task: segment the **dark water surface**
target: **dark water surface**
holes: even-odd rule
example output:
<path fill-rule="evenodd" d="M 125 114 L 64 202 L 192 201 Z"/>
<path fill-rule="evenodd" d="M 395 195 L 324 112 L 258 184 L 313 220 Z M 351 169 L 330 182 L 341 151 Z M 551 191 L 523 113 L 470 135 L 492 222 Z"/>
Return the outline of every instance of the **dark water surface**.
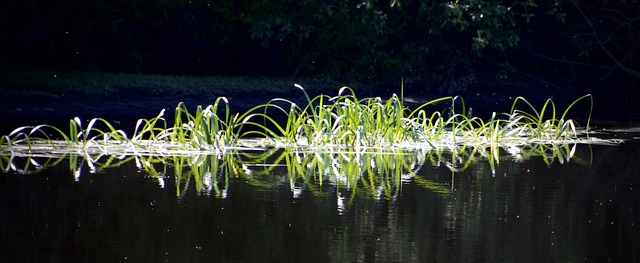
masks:
<path fill-rule="evenodd" d="M 579 145 L 573 158 L 562 165 L 558 158 L 548 165 L 541 156 L 515 161 L 508 158 L 501 160 L 493 175 L 487 160 L 476 161 L 462 171 L 452 173 L 445 163 L 427 159 L 417 173 L 394 177 L 379 171 L 352 178 L 348 169 L 339 171 L 341 176 L 293 174 L 284 161 L 267 173 L 260 174 L 270 163 L 233 166 L 220 165 L 221 172 L 212 178 L 208 171 L 185 167 L 182 171 L 170 161 L 158 162 L 145 169 L 144 159 L 132 159 L 110 168 L 91 167 L 68 157 L 39 171 L 30 168 L 34 163 L 24 159 L 2 159 L 3 168 L 11 171 L 0 174 L 0 262 L 609 262 L 631 262 L 640 260 L 640 145 L 636 139 L 617 146 L 595 146 Z M 382 165 L 373 158 L 355 165 Z M 36 158 L 42 165 L 48 159 Z M 203 162 L 210 164 L 211 159 L 203 158 Z"/>

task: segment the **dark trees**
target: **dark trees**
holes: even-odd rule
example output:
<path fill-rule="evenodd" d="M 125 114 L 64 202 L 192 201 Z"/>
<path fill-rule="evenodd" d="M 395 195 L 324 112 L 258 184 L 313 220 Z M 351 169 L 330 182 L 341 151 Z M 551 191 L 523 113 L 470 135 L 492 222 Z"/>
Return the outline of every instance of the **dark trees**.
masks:
<path fill-rule="evenodd" d="M 572 0 L 566 2 L 564 6 L 566 17 L 563 23 L 551 23 L 543 27 L 536 28 L 538 33 L 544 33 L 554 43 L 546 45 L 537 41 L 531 41 L 535 44 L 526 53 L 538 70 L 529 72 L 538 80 L 566 88 L 586 87 L 595 91 L 599 88 L 611 92 L 638 93 L 637 87 L 640 77 L 640 1 L 595 1 L 591 2 Z"/>
<path fill-rule="evenodd" d="M 513 1 L 481 0 L 437 1 L 431 0 L 358 1 L 340 0 L 327 1 L 255 0 L 192 0 L 64 1 L 57 3 L 36 0 L 28 1 L 6 1 L 0 13 L 0 67 L 7 69 L 25 69 L 42 68 L 182 74 L 224 74 L 285 77 L 327 75 L 344 81 L 398 86 L 401 77 L 405 77 L 410 86 L 447 93 L 474 92 L 480 90 L 531 86 L 564 89 L 579 87 L 591 88 L 611 81 L 634 85 L 640 76 L 638 68 L 638 27 L 640 4 L 636 1 L 598 1 L 589 5 L 576 0 Z"/>

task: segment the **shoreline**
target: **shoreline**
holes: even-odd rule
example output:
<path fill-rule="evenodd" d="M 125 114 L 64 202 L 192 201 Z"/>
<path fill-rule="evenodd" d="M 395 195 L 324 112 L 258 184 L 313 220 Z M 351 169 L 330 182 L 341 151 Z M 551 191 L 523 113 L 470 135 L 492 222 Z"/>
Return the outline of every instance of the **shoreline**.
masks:
<path fill-rule="evenodd" d="M 265 103 L 274 98 L 283 98 L 305 105 L 306 101 L 303 93 L 293 86 L 294 81 L 283 79 L 217 76 L 175 76 L 116 73 L 63 72 L 51 71 L 37 71 L 16 73 L 0 72 L 0 114 L 5 117 L 0 119 L 0 134 L 6 134 L 21 126 L 47 124 L 64 128 L 68 126 L 68 121 L 76 116 L 85 121 L 94 118 L 104 118 L 111 122 L 122 123 L 124 129 L 132 128 L 138 119 L 155 117 L 162 109 L 166 109 L 165 118 L 172 118 L 174 109 L 180 101 L 193 110 L 196 106 L 213 104 L 218 97 L 223 96 L 228 99 L 231 113 L 244 112 L 255 106 Z M 635 105 L 636 98 L 632 96 L 624 97 L 611 95 L 594 95 L 594 106 L 591 126 L 614 127 L 640 125 L 640 106 Z M 485 117 L 494 111 L 499 113 L 508 112 L 515 96 L 508 94 L 493 94 L 487 95 L 478 94 L 462 96 L 467 107 L 473 107 L 474 116 Z M 335 95 L 342 86 L 338 82 L 325 78 L 317 78 L 301 79 L 301 83 L 312 98 L 319 94 Z M 409 107 L 415 107 L 433 99 L 446 96 L 435 94 L 428 96 L 421 94 L 415 95 L 405 91 L 406 102 Z M 586 125 L 585 120 L 588 116 L 588 102 L 581 102 L 570 118 L 579 119 L 579 124 Z M 565 93 L 553 99 L 561 115 L 568 103 L 579 97 Z M 353 89 L 359 98 L 377 95 L 384 99 L 389 97 L 395 92 L 387 92 L 386 96 L 361 87 Z M 542 96 L 532 96 L 522 95 L 536 106 L 540 108 L 546 99 Z M 518 108 L 525 109 L 526 104 L 522 103 Z"/>

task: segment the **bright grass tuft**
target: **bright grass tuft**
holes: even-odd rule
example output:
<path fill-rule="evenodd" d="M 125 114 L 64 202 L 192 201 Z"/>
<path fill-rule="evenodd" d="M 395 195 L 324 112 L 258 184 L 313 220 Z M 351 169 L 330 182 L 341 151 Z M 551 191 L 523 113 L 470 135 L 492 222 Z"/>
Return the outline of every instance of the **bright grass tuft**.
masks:
<path fill-rule="evenodd" d="M 526 99 L 519 97 L 514 100 L 510 112 L 505 114 L 494 114 L 487 120 L 472 116 L 461 97 L 442 97 L 410 109 L 404 105 L 402 96 L 392 95 L 387 101 L 377 97 L 360 99 L 350 87 L 340 88 L 337 96 L 321 95 L 311 98 L 301 85 L 295 84 L 307 100 L 305 106 L 286 99 L 276 98 L 264 104 L 256 106 L 243 113 L 231 114 L 228 100 L 224 97 L 217 98 L 212 106 L 198 106 L 192 114 L 182 102 L 178 104 L 170 127 L 165 119 L 164 110 L 152 119 L 140 119 L 136 124 L 133 134 L 128 135 L 100 117 L 92 119 L 84 126 L 79 118 L 70 119 L 69 133 L 48 125 L 18 128 L 8 135 L 0 137 L 0 155 L 20 153 L 27 154 L 40 150 L 71 153 L 146 154 L 157 154 L 223 152 L 228 149 L 284 147 L 298 149 L 354 149 L 361 152 L 370 149 L 452 149 L 459 147 L 501 148 L 527 145 L 552 144 L 590 143 L 595 141 L 588 137 L 588 120 L 585 128 L 580 127 L 574 120 L 566 119 L 569 112 L 579 101 L 590 99 L 589 120 L 593 106 L 592 95 L 581 96 L 558 116 L 556 106 L 550 98 L 539 111 Z M 450 106 L 438 111 L 433 107 L 450 100 Z M 515 106 L 523 103 L 527 106 L 523 111 Z"/>

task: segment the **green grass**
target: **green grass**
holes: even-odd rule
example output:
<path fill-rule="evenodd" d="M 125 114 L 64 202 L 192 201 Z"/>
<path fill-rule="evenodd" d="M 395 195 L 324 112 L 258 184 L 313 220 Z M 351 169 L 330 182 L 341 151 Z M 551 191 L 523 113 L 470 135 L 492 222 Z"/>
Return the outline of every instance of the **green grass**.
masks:
<path fill-rule="evenodd" d="M 155 118 L 138 120 L 132 134 L 127 134 L 102 118 L 91 119 L 84 127 L 81 119 L 75 118 L 70 121 L 68 133 L 57 127 L 46 125 L 19 127 L 9 134 L 0 137 L 0 153 L 5 154 L 21 150 L 34 151 L 34 147 L 53 147 L 58 151 L 84 152 L 89 151 L 125 153 L 217 152 L 230 148 L 263 147 L 287 147 L 330 151 L 344 149 L 365 150 L 371 148 L 400 148 L 405 149 L 428 148 L 453 148 L 461 146 L 504 147 L 512 145 L 549 144 L 561 144 L 593 141 L 588 138 L 588 126 L 582 127 L 574 121 L 566 118 L 571 109 L 577 105 L 593 107 L 592 97 L 588 95 L 579 98 L 562 111 L 558 111 L 553 101 L 547 100 L 539 111 L 523 97 L 516 98 L 509 113 L 499 114 L 495 113 L 488 119 L 471 116 L 461 97 L 444 97 L 427 102 L 412 109 L 406 108 L 401 98 L 395 94 L 386 100 L 376 97 L 359 99 L 351 88 L 343 87 L 336 96 L 319 95 L 311 98 L 301 86 L 296 84 L 297 89 L 308 99 L 306 105 L 298 105 L 292 101 L 276 98 L 264 104 L 256 106 L 243 113 L 230 114 L 229 101 L 224 97 L 220 97 L 211 105 L 204 107 L 198 106 L 194 112 L 189 112 L 184 104 L 178 103 L 174 116 L 168 122 L 162 110 Z M 449 101 L 450 105 L 437 111 L 435 106 Z M 528 106 L 523 110 L 516 108 L 521 104 Z"/>
<path fill-rule="evenodd" d="M 538 155 L 544 156 L 547 164 L 558 158 L 561 162 L 569 160 L 572 155 L 567 145 L 579 143 L 618 143 L 589 137 L 588 125 L 583 127 L 567 117 L 574 107 L 589 107 L 589 118 L 593 103 L 591 95 L 581 96 L 563 110 L 559 111 L 552 100 L 547 100 L 539 110 L 523 97 L 516 97 L 509 113 L 493 114 L 488 120 L 472 116 L 461 97 L 444 97 L 429 101 L 412 109 L 406 108 L 401 97 L 394 94 L 388 99 L 374 97 L 359 99 L 351 88 L 343 87 L 336 96 L 319 95 L 311 98 L 301 86 L 294 85 L 307 100 L 306 105 L 299 105 L 292 101 L 276 98 L 264 104 L 258 105 L 242 113 L 231 114 L 228 99 L 220 97 L 206 107 L 199 106 L 191 113 L 183 103 L 178 104 L 172 117 L 165 119 L 164 110 L 155 117 L 138 121 L 130 135 L 101 118 L 90 119 L 86 124 L 78 118 L 70 119 L 68 132 L 60 128 L 47 125 L 19 127 L 9 134 L 0 137 L 0 156 L 32 156 L 42 154 L 111 155 L 129 155 L 133 156 L 223 154 L 231 150 L 243 150 L 281 148 L 320 153 L 351 152 L 362 153 L 386 150 L 419 150 L 448 151 L 452 153 L 448 166 L 453 172 L 465 168 L 470 164 L 456 162 L 459 154 L 466 153 L 465 149 L 473 149 L 471 155 L 478 154 L 489 161 L 493 173 L 503 153 L 508 152 L 516 158 L 522 155 L 523 149 L 538 149 Z M 546 157 L 545 152 L 548 147 L 563 149 L 564 155 Z M 450 105 L 436 110 L 446 101 Z"/>

